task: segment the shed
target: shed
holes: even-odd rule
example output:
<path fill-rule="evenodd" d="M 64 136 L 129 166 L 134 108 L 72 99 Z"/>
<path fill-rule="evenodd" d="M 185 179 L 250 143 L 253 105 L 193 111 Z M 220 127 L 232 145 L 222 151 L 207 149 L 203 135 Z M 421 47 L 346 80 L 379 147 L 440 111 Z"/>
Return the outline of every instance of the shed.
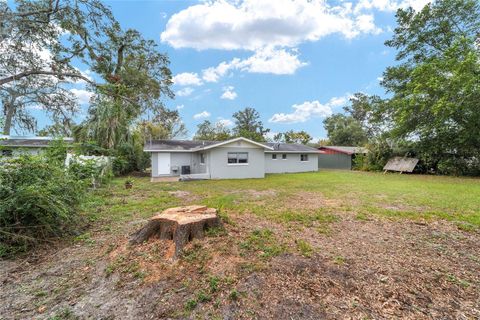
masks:
<path fill-rule="evenodd" d="M 353 161 L 358 154 L 365 154 L 369 151 L 367 149 L 362 147 L 342 146 L 323 146 L 319 148 L 320 152 L 318 156 L 318 165 L 319 169 L 336 169 L 351 170 L 352 168 Z"/>

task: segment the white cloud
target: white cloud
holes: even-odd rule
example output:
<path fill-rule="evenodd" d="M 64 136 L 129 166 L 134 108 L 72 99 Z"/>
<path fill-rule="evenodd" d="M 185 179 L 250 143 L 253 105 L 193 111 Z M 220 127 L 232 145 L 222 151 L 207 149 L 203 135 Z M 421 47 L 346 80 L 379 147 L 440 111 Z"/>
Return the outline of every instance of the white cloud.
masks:
<path fill-rule="evenodd" d="M 347 101 L 347 97 L 334 97 L 324 104 L 320 103 L 318 100 L 312 101 L 306 101 L 301 104 L 295 104 L 291 107 L 295 110 L 291 113 L 278 113 L 273 115 L 269 120 L 269 122 L 278 123 L 296 123 L 305 122 L 312 118 L 318 118 L 327 117 L 333 114 L 331 109 L 342 105 Z"/>
<path fill-rule="evenodd" d="M 234 123 L 232 120 L 228 119 L 226 119 L 219 117 L 217 121 L 217 124 L 219 124 L 226 127 L 231 127 L 235 124 Z"/>
<path fill-rule="evenodd" d="M 355 6 L 354 13 L 358 13 L 361 11 L 372 10 L 374 9 L 379 11 L 390 12 L 394 12 L 399 8 L 403 8 L 412 7 L 416 11 L 421 10 L 424 6 L 433 1 L 434 0 L 405 0 L 401 1 L 387 0 L 360 0 Z"/>
<path fill-rule="evenodd" d="M 194 91 L 194 89 L 189 87 L 186 87 L 186 88 L 176 91 L 176 93 L 175 94 L 181 97 L 185 97 L 191 95 Z"/>
<path fill-rule="evenodd" d="M 355 24 L 356 28 L 362 32 L 363 33 L 379 34 L 383 31 L 375 25 L 374 20 L 374 16 L 370 14 L 366 15 L 365 13 L 365 15 L 361 15 L 357 17 L 356 16 Z"/>
<path fill-rule="evenodd" d="M 335 97 L 331 98 L 329 102 L 328 103 L 329 106 L 333 107 L 337 107 L 345 105 L 345 104 L 348 100 L 349 97 L 350 99 L 350 95 L 346 95 L 348 96 L 339 97 Z"/>
<path fill-rule="evenodd" d="M 207 82 L 217 82 L 219 79 L 227 74 L 227 72 L 234 68 L 240 62 L 240 58 L 235 58 L 230 62 L 221 62 L 218 66 L 214 67 L 211 67 L 203 70 L 202 75 L 203 80 Z"/>
<path fill-rule="evenodd" d="M 197 73 L 193 73 L 185 72 L 186 73 L 182 73 L 175 75 L 172 79 L 175 85 L 186 86 L 194 85 L 197 86 L 202 85 L 202 82 Z"/>
<path fill-rule="evenodd" d="M 401 8 L 405 8 L 412 7 L 415 11 L 419 11 L 423 9 L 423 7 L 430 3 L 434 1 L 435 0 L 403 0 L 405 1 L 401 1 L 398 7 Z"/>
<path fill-rule="evenodd" d="M 79 89 L 73 88 L 69 91 L 75 95 L 78 101 L 81 105 L 88 104 L 89 104 L 90 100 L 90 99 L 93 95 L 93 93 L 89 91 L 83 89 Z"/>
<path fill-rule="evenodd" d="M 218 82 L 220 78 L 226 76 L 230 71 L 237 70 L 252 73 L 260 73 L 282 75 L 290 75 L 295 73 L 300 68 L 308 64 L 307 63 L 299 60 L 297 50 L 293 49 L 288 50 L 269 47 L 264 47 L 266 48 L 259 49 L 250 57 L 246 59 L 233 58 L 229 63 L 225 61 L 214 67 L 207 68 L 202 71 L 202 79 L 207 82 Z"/>
<path fill-rule="evenodd" d="M 234 91 L 234 87 L 232 86 L 226 86 L 228 87 L 224 87 L 223 90 L 224 91 L 222 95 L 221 94 L 221 99 L 225 99 L 232 100 L 236 99 L 237 95 L 238 94 Z"/>
<path fill-rule="evenodd" d="M 241 49 L 253 51 L 267 46 L 294 47 L 303 42 L 310 41 L 315 41 L 332 34 L 340 34 L 349 39 L 356 37 L 363 33 L 372 33 L 372 28 L 360 28 L 356 21 L 357 15 L 352 8 L 351 2 L 335 6 L 327 4 L 325 0 L 240 0 L 236 1 L 212 0 L 191 6 L 171 16 L 167 23 L 165 31 L 161 35 L 161 40 L 176 48 L 194 48 L 199 50 L 210 49 L 224 49 L 228 50 Z M 370 3 L 366 3 L 362 6 L 366 8 Z M 358 12 L 363 8 L 359 8 Z"/>
<path fill-rule="evenodd" d="M 199 119 L 206 118 L 210 117 L 211 114 L 209 112 L 205 111 L 204 110 L 203 112 L 196 114 L 192 117 L 195 119 Z"/>
<path fill-rule="evenodd" d="M 180 110 L 184 108 L 184 107 L 183 103 L 182 105 L 177 105 L 176 108 L 178 110 Z"/>
<path fill-rule="evenodd" d="M 252 73 L 267 73 L 281 75 L 290 75 L 295 73 L 297 69 L 308 64 L 298 59 L 298 55 L 295 50 L 275 49 L 270 47 L 266 47 L 257 51 L 254 55 L 249 58 L 238 63 L 237 68 Z"/>

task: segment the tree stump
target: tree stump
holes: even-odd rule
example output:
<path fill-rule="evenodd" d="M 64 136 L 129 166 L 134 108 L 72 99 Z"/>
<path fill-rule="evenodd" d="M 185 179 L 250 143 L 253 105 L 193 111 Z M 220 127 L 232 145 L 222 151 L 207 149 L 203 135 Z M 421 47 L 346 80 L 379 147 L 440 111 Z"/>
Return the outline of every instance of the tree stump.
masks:
<path fill-rule="evenodd" d="M 204 237 L 204 232 L 210 228 L 220 226 L 221 222 L 217 214 L 217 210 L 213 208 L 208 208 L 205 206 L 191 206 L 170 208 L 165 210 L 161 213 L 151 218 L 145 226 L 130 236 L 130 244 L 139 244 L 153 237 L 161 239 L 172 240 L 175 245 L 175 251 L 174 256 L 178 256 L 186 244 L 194 239 L 200 239 Z"/>

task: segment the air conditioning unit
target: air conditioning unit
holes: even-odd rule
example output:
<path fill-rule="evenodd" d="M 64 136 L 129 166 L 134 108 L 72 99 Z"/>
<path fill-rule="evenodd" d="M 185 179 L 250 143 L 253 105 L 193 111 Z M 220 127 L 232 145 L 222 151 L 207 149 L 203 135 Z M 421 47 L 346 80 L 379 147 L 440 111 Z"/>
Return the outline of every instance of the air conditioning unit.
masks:
<path fill-rule="evenodd" d="M 182 166 L 181 169 L 181 174 L 183 175 L 187 175 L 191 173 L 190 166 Z"/>
<path fill-rule="evenodd" d="M 179 167 L 177 166 L 172 166 L 171 168 L 172 172 L 177 173 L 179 171 Z"/>

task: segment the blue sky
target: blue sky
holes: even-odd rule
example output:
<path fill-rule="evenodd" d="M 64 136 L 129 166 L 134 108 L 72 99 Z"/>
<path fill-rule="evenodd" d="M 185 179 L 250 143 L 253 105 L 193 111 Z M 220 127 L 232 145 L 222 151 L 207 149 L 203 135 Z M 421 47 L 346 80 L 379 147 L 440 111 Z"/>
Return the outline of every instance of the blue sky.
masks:
<path fill-rule="evenodd" d="M 137 29 L 147 38 L 154 39 L 169 56 L 175 84 L 172 89 L 177 93 L 175 99 L 165 101 L 169 108 L 178 108 L 189 131 L 187 139 L 195 133 L 196 125 L 204 120 L 221 121 L 227 126 L 231 125 L 231 114 L 246 107 L 252 107 L 258 110 L 265 125 L 275 133 L 290 130 L 307 130 L 315 139 L 327 137 L 321 121 L 331 113 L 341 112 L 349 96 L 356 92 L 384 94 L 378 82 L 385 68 L 394 63 L 395 51 L 384 46 L 384 41 L 392 37 L 392 31 L 395 26 L 395 9 L 412 5 L 417 9 L 427 2 L 422 0 L 362 0 L 358 1 L 282 0 L 236 0 L 232 1 L 106 1 L 123 27 Z M 85 105 L 88 95 L 79 87 L 76 93 Z M 39 121 L 40 128 L 48 121 L 44 118 Z"/>

